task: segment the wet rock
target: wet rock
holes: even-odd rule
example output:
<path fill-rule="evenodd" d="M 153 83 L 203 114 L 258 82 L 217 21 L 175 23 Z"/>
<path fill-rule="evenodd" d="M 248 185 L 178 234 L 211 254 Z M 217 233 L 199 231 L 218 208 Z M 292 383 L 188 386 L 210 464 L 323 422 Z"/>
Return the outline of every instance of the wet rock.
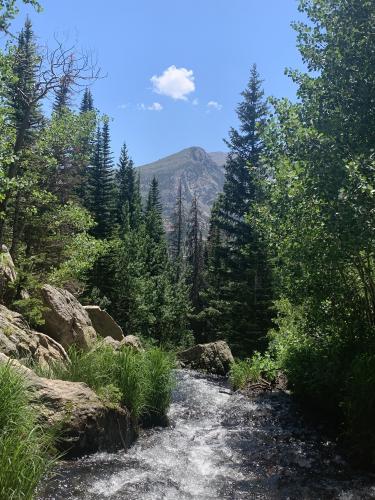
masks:
<path fill-rule="evenodd" d="M 75 297 L 71 293 L 66 290 L 48 285 L 42 287 L 41 293 L 45 309 L 43 313 L 45 324 L 43 327 L 43 331 L 58 342 L 65 348 L 74 345 L 82 349 L 86 350 L 90 348 L 97 337 L 95 330 L 87 312 Z"/>
<path fill-rule="evenodd" d="M 229 371 L 231 363 L 233 363 L 234 359 L 229 347 L 225 341 L 218 341 L 213 343 L 199 344 L 182 352 L 178 353 L 177 357 L 182 367 L 186 367 L 194 369 L 203 370 L 213 374 L 222 375 L 226 375 Z"/>
<path fill-rule="evenodd" d="M 23 374 L 33 393 L 33 402 L 39 409 L 42 423 L 59 428 L 59 436 L 57 444 L 58 449 L 70 458 L 100 451 L 112 451 L 123 448 L 128 448 L 135 438 L 136 434 L 129 411 L 123 408 L 107 407 L 86 384 L 82 383 L 46 379 L 38 376 L 30 369 L 0 353 L 0 363 L 6 363 L 10 361 L 15 368 Z"/>
<path fill-rule="evenodd" d="M 118 341 L 123 340 L 124 336 L 123 331 L 113 318 L 104 310 L 103 310 L 98 306 L 91 306 L 84 306 L 84 308 L 88 314 L 95 330 L 98 335 L 104 338 L 110 337 Z"/>
<path fill-rule="evenodd" d="M 32 330 L 22 316 L 18 313 L 11 311 L 4 306 L 0 305 L 0 351 L 10 357 L 26 361 L 32 361 L 42 365 L 47 365 L 52 362 L 59 361 L 68 361 L 68 357 L 63 347 L 57 342 L 46 335 Z"/>

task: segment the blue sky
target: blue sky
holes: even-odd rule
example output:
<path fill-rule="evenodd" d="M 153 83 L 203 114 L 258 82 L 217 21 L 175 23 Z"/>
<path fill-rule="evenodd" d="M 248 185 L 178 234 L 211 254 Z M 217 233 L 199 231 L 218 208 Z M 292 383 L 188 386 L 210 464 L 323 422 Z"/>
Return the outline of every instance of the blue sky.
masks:
<path fill-rule="evenodd" d="M 297 8 L 297 0 L 95 0 L 42 0 L 44 12 L 36 15 L 27 7 L 23 7 L 15 29 L 24 21 L 26 13 L 30 13 L 37 34 L 41 42 L 53 43 L 54 34 L 95 53 L 105 78 L 95 83 L 93 90 L 96 107 L 111 117 L 112 145 L 116 158 L 122 143 L 126 141 L 131 154 L 137 165 L 153 161 L 189 146 L 201 146 L 209 151 L 225 150 L 223 140 L 231 126 L 238 125 L 234 109 L 248 80 L 250 66 L 255 61 L 263 78 L 267 95 L 295 99 L 295 86 L 284 74 L 285 67 L 301 68 L 302 64 L 296 45 L 296 36 L 289 23 L 300 18 Z"/>

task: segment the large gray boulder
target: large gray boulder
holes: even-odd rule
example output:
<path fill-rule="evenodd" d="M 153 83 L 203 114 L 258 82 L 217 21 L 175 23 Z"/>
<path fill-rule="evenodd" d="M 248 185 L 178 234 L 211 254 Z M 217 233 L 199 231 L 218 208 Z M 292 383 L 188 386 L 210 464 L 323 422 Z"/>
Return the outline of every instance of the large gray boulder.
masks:
<path fill-rule="evenodd" d="M 177 357 L 182 367 L 206 371 L 206 372 L 225 376 L 229 371 L 231 363 L 234 363 L 234 358 L 228 345 L 224 340 L 211 343 L 203 344 L 199 344 L 177 354 Z"/>
<path fill-rule="evenodd" d="M 11 363 L 14 368 L 23 374 L 32 392 L 32 402 L 39 410 L 41 422 L 50 426 L 56 426 L 59 430 L 59 437 L 56 445 L 60 451 L 65 453 L 65 457 L 75 457 L 99 451 L 112 451 L 130 446 L 136 435 L 136 432 L 129 411 L 123 408 L 106 406 L 92 390 L 84 383 L 62 381 L 43 378 L 38 376 L 30 369 L 0 353 L 0 363 Z"/>
<path fill-rule="evenodd" d="M 6 246 L 2 244 L 0 251 L 0 298 L 1 302 L 7 302 L 14 294 L 14 290 L 12 290 L 12 284 L 16 281 L 17 275 L 15 266 L 12 258 Z"/>
<path fill-rule="evenodd" d="M 96 332 L 86 310 L 72 294 L 66 290 L 48 285 L 44 285 L 41 290 L 41 294 L 45 308 L 43 315 L 45 322 L 43 326 L 43 331 L 62 345 L 65 349 L 73 345 L 85 350 L 89 350 L 97 337 Z"/>
<path fill-rule="evenodd" d="M 104 310 L 103 310 L 98 306 L 89 305 L 84 307 L 89 316 L 93 326 L 97 334 L 103 338 L 110 337 L 115 340 L 119 341 L 123 340 L 124 336 L 123 331 L 113 318 Z"/>
<path fill-rule="evenodd" d="M 32 330 L 21 315 L 8 309 L 4 306 L 0 304 L 0 351 L 10 357 L 18 359 L 22 361 L 31 361 L 46 366 L 52 362 L 61 361 L 65 362 L 68 361 L 68 357 L 63 347 L 57 342 L 46 335 Z"/>

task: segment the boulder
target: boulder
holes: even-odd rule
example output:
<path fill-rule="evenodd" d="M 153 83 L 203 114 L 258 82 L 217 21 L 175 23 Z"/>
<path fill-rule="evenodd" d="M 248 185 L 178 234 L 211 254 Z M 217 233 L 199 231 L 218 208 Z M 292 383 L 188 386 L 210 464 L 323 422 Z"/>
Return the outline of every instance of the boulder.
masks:
<path fill-rule="evenodd" d="M 2 245 L 0 252 L 0 300 L 3 302 L 7 302 L 13 296 L 14 292 L 10 286 L 16 281 L 17 275 L 14 263 L 12 258 L 6 246 Z"/>
<path fill-rule="evenodd" d="M 135 351 L 139 352 L 143 351 L 143 347 L 141 342 L 139 338 L 135 336 L 131 335 L 127 335 L 121 342 L 116 340 L 110 337 L 106 337 L 103 341 L 105 345 L 107 345 L 111 347 L 115 350 L 119 350 L 122 346 L 128 346 L 135 350 Z"/>
<path fill-rule="evenodd" d="M 213 343 L 199 344 L 177 354 L 177 357 L 182 367 L 186 367 L 199 370 L 203 370 L 210 373 L 220 375 L 226 375 L 229 371 L 231 363 L 233 363 L 234 359 L 229 347 L 225 341 L 218 341 Z"/>
<path fill-rule="evenodd" d="M 131 347 L 138 352 L 143 351 L 143 347 L 141 341 L 137 336 L 132 335 L 128 335 L 122 340 L 121 345 L 122 347 L 123 345 Z"/>
<path fill-rule="evenodd" d="M 66 290 L 48 285 L 44 285 L 41 290 L 41 294 L 45 308 L 43 315 L 45 322 L 43 326 L 43 331 L 58 342 L 65 348 L 74 345 L 82 349 L 86 350 L 90 348 L 97 337 L 95 330 L 86 310 L 72 294 Z"/>
<path fill-rule="evenodd" d="M 21 315 L 8 309 L 4 306 L 0 304 L 0 351 L 10 357 L 19 359 L 22 361 L 33 361 L 44 366 L 54 361 L 68 361 L 68 357 L 63 347 L 54 340 L 46 335 L 32 330 Z"/>
<path fill-rule="evenodd" d="M 112 451 L 122 448 L 128 448 L 137 435 L 129 411 L 123 408 L 106 406 L 92 390 L 84 383 L 48 379 L 37 376 L 31 369 L 25 367 L 16 360 L 11 360 L 5 355 L 0 353 L 0 363 L 6 363 L 11 362 L 14 367 L 24 375 L 32 393 L 32 402 L 39 410 L 41 423 L 51 426 L 55 426 L 59 431 L 59 438 L 57 444 L 59 451 L 63 452 L 67 458 L 75 457 L 99 451 Z"/>
<path fill-rule="evenodd" d="M 111 316 L 104 310 L 103 310 L 98 306 L 84 306 L 84 308 L 88 314 L 95 330 L 98 335 L 104 338 L 110 337 L 118 341 L 123 340 L 124 336 L 123 332 L 121 328 Z"/>

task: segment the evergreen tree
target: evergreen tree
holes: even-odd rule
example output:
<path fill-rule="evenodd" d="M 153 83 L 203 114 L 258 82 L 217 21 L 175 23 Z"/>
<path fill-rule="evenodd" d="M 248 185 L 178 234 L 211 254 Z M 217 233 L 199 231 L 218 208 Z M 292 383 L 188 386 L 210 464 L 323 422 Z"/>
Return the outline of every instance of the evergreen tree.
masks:
<path fill-rule="evenodd" d="M 258 179 L 262 168 L 261 157 L 264 148 L 263 135 L 267 122 L 268 109 L 259 75 L 255 64 L 252 69 L 249 84 L 242 94 L 243 100 L 238 106 L 237 111 L 240 122 L 240 131 L 231 128 L 227 144 L 230 150 L 225 167 L 225 181 L 222 195 L 216 204 L 210 230 L 210 262 L 208 280 L 213 286 L 207 289 L 206 297 L 210 311 L 216 310 L 216 336 L 226 336 L 236 352 L 247 354 L 256 348 L 261 347 L 270 324 L 270 273 L 267 266 L 265 252 L 258 235 L 256 227 L 250 222 L 247 216 L 261 196 Z"/>
<path fill-rule="evenodd" d="M 165 268 L 168 257 L 166 239 L 162 215 L 162 207 L 157 180 L 154 177 L 150 185 L 145 214 L 145 229 L 147 236 L 147 271 L 153 276 L 159 275 Z"/>
<path fill-rule="evenodd" d="M 187 253 L 188 275 L 188 283 L 190 286 L 190 298 L 194 311 L 197 312 L 201 309 L 202 304 L 201 299 L 201 293 L 203 286 L 203 243 L 198 200 L 196 196 L 193 196 L 189 217 L 187 236 Z"/>
<path fill-rule="evenodd" d="M 186 229 L 185 225 L 186 225 L 184 209 L 183 201 L 182 196 L 182 183 L 180 178 L 179 182 L 176 201 L 172 219 L 172 230 L 170 236 L 170 249 L 171 255 L 174 261 L 179 261 L 183 258 L 184 252 L 184 245 Z"/>
<path fill-rule="evenodd" d="M 94 107 L 93 98 L 90 88 L 86 88 L 84 93 L 80 107 L 80 112 L 83 113 L 94 111 Z"/>
<path fill-rule="evenodd" d="M 140 223 L 141 203 L 138 178 L 136 173 L 132 159 L 129 156 L 125 143 L 122 148 L 118 165 L 118 169 L 116 174 L 117 194 L 116 208 L 117 212 L 117 221 L 122 231 L 126 231 L 127 227 L 133 229 Z"/>
<path fill-rule="evenodd" d="M 105 119 L 102 130 L 98 126 L 93 165 L 90 170 L 90 209 L 97 225 L 94 229 L 94 235 L 99 238 L 103 239 L 108 238 L 112 235 L 115 223 L 114 204 L 114 192 L 113 169 L 112 153 L 110 147 L 110 140 L 108 119 Z"/>
<path fill-rule="evenodd" d="M 71 87 L 72 81 L 70 76 L 70 71 L 68 70 L 67 74 L 62 77 L 59 85 L 56 91 L 55 96 L 55 100 L 53 106 L 53 111 L 58 114 L 69 108 L 71 95 L 72 91 Z M 72 57 L 70 60 L 70 67 L 72 64 Z"/>

